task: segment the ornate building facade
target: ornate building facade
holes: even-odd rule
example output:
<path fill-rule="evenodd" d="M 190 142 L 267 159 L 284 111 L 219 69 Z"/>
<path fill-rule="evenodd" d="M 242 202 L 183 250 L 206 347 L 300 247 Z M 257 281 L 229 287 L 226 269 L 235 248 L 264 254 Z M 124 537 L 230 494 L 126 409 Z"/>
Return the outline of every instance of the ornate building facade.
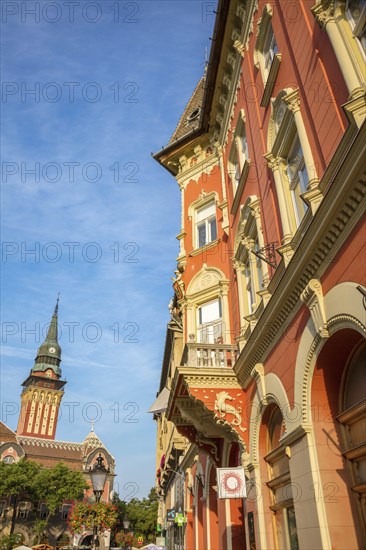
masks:
<path fill-rule="evenodd" d="M 71 469 L 84 472 L 86 481 L 90 483 L 89 469 L 95 464 L 97 457 L 101 454 L 109 473 L 101 500 L 109 502 L 114 480 L 115 460 L 93 430 L 79 443 L 58 440 L 55 438 L 59 411 L 66 381 L 61 379 L 61 348 L 58 341 L 58 300 L 57 302 L 45 341 L 39 347 L 33 368 L 23 384 L 20 413 L 16 433 L 0 421 L 0 460 L 7 463 L 13 463 L 22 459 L 34 461 L 46 468 L 51 468 L 61 461 Z M 32 527 L 35 520 L 45 518 L 47 514 L 47 503 L 38 503 L 37 508 L 27 499 L 27 495 L 10 496 L 0 499 L 0 529 L 3 534 L 8 534 L 12 531 L 23 536 L 24 543 L 31 546 L 33 539 Z M 68 530 L 67 519 L 71 506 L 71 502 L 65 502 L 51 520 L 47 530 L 48 539 L 51 544 L 67 546 L 73 543 L 77 545 L 89 545 L 93 534 L 89 531 L 75 537 Z M 100 540 L 102 549 L 109 546 L 109 533 Z M 86 491 L 85 498 L 93 498 L 93 490 Z"/>
<path fill-rule="evenodd" d="M 229 549 L 334 549 L 364 548 L 366 544 L 366 403 L 365 177 L 366 109 L 365 96 L 366 4 L 360 0 L 267 1 L 219 0 L 209 61 L 169 143 L 153 157 L 176 178 L 181 194 L 181 228 L 177 237 L 180 243 L 159 393 L 150 410 L 157 421 L 157 486 L 161 496 L 159 519 L 169 549 L 206 550 Z M 218 498 L 221 481 L 216 474 L 220 467 L 244 469 L 247 498 Z M 173 519 L 180 507 L 184 517 L 179 524 Z"/>

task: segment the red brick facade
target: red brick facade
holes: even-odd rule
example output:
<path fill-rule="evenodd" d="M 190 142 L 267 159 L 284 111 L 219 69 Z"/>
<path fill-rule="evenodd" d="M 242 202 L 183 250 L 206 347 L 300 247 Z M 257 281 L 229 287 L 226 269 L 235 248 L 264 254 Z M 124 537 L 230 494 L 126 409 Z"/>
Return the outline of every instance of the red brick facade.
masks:
<path fill-rule="evenodd" d="M 366 408 L 365 349 L 365 225 L 363 220 L 365 117 L 365 34 L 366 8 L 363 2 L 278 0 L 258 1 L 219 1 L 210 57 L 203 80 L 204 92 L 197 107 L 197 88 L 169 144 L 154 157 L 175 176 L 182 194 L 180 245 L 168 333 L 173 335 L 163 363 L 160 390 L 169 389 L 169 401 L 162 409 L 151 407 L 158 422 L 157 465 L 165 458 L 156 480 L 162 498 L 158 520 L 165 529 L 167 546 L 198 550 L 360 548 L 365 545 L 366 438 L 363 425 Z M 218 499 L 217 467 L 243 467 L 246 476 L 247 498 Z M 165 519 L 169 508 L 180 508 L 188 520 L 182 528 Z"/>

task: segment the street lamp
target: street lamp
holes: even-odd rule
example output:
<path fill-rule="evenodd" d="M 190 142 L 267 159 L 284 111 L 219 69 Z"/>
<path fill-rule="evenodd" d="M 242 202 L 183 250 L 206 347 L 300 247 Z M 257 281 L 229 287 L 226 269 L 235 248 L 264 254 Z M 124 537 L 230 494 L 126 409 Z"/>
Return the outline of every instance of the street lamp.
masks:
<path fill-rule="evenodd" d="M 130 526 L 130 522 L 128 518 L 125 518 L 123 521 L 123 526 L 125 534 L 126 536 Z M 125 550 L 128 550 L 127 541 L 125 535 Z"/>
<path fill-rule="evenodd" d="M 103 463 L 103 458 L 100 453 L 95 463 L 92 469 L 90 466 L 89 472 L 95 497 L 96 503 L 99 503 L 103 492 L 105 483 L 108 476 L 109 470 L 106 469 Z M 98 530 L 96 525 L 94 523 L 93 530 L 93 542 L 92 546 L 93 550 L 95 550 L 99 547 Z"/>

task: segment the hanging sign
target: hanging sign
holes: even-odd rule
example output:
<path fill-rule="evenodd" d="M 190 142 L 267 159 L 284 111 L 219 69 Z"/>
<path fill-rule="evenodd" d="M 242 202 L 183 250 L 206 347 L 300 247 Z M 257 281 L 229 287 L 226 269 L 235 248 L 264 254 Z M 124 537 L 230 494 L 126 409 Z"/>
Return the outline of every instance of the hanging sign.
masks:
<path fill-rule="evenodd" d="M 179 524 L 177 525 L 179 526 L 183 526 L 186 522 L 187 524 L 187 519 L 184 515 L 183 513 L 178 513 L 177 515 L 176 513 L 175 523 Z"/>
<path fill-rule="evenodd" d="M 233 498 L 246 498 L 246 487 L 244 470 L 241 466 L 236 468 L 217 468 L 218 498 L 224 499 Z"/>
<path fill-rule="evenodd" d="M 167 521 L 175 521 L 176 513 L 175 509 L 173 508 L 167 510 Z"/>

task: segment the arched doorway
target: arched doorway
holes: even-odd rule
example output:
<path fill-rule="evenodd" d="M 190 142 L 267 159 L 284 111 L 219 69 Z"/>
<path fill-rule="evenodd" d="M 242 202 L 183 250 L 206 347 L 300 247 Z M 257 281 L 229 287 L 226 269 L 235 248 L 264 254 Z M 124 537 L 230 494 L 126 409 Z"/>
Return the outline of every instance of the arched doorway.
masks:
<path fill-rule="evenodd" d="M 259 437 L 259 456 L 264 459 L 260 461 L 261 478 L 263 482 L 262 490 L 264 517 L 268 547 L 284 550 L 299 550 L 296 521 L 293 490 L 291 482 L 289 459 L 286 447 L 281 444 L 281 439 L 285 434 L 285 424 L 280 407 L 275 403 L 271 403 L 266 408 L 263 414 Z"/>
<path fill-rule="evenodd" d="M 348 328 L 339 331 L 332 335 L 323 347 L 317 359 L 312 379 L 311 394 L 311 409 L 321 481 L 319 487 L 313 487 L 315 498 L 322 498 L 324 502 L 329 533 L 334 550 L 342 548 L 362 548 L 365 544 L 366 488 L 366 368 L 366 345 L 362 335 L 355 330 Z"/>

